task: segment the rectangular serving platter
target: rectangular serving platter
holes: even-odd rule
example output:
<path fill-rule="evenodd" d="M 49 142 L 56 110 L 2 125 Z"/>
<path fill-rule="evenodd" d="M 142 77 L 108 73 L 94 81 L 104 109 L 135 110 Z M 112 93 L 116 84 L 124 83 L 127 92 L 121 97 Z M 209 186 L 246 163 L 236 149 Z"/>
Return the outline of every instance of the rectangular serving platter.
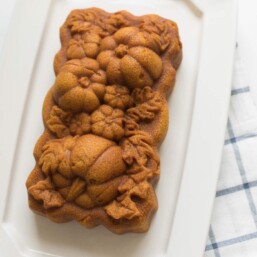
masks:
<path fill-rule="evenodd" d="M 44 257 L 48 256 L 71 257 L 116 257 L 120 256 L 129 257 L 202 257 L 206 241 L 219 171 L 230 95 L 236 27 L 236 0 L 181 1 L 169 0 L 128 1 L 114 0 L 87 0 L 83 1 L 69 0 L 18 0 L 6 40 L 0 68 L 0 199 L 0 255 L 11 257 Z M 136 15 L 154 13 L 177 22 L 183 44 L 183 60 L 177 75 L 177 82 L 173 93 L 169 100 L 170 122 L 168 133 L 160 149 L 161 163 L 161 178 L 156 188 L 156 192 L 159 202 L 159 208 L 147 233 L 137 234 L 115 235 L 100 226 L 91 230 L 85 229 L 75 222 L 56 224 L 34 214 L 28 209 L 25 180 L 35 164 L 32 153 L 36 141 L 43 131 L 41 112 L 44 98 L 55 78 L 52 65 L 54 56 L 60 48 L 59 35 L 59 28 L 72 9 L 88 8 L 95 6 L 110 12 L 126 10 Z"/>

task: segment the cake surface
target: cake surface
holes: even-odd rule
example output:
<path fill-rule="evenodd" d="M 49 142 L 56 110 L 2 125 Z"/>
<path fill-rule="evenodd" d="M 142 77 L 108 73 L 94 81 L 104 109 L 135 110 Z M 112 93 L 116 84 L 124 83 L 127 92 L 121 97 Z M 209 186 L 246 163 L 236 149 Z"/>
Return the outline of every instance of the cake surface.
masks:
<path fill-rule="evenodd" d="M 118 234 L 129 232 L 144 232 L 148 230 L 152 218 L 158 207 L 157 199 L 153 188 L 160 176 L 160 162 L 158 149 L 167 132 L 168 124 L 168 111 L 167 98 L 174 88 L 176 71 L 182 59 L 182 48 L 176 23 L 155 15 L 146 15 L 138 17 L 124 11 L 111 14 L 97 8 L 91 8 L 80 10 L 75 10 L 70 13 L 60 30 L 61 48 L 54 58 L 54 67 L 56 78 L 45 99 L 43 106 L 43 120 L 45 128 L 34 149 L 36 164 L 26 182 L 30 208 L 35 212 L 59 223 L 66 222 L 74 219 L 89 229 L 101 224 L 111 231 Z"/>

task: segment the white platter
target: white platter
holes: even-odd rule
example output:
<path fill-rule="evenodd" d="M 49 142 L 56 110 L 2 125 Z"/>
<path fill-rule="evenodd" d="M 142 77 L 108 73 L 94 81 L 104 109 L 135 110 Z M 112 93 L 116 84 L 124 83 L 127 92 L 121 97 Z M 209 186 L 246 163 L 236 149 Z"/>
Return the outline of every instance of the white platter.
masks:
<path fill-rule="evenodd" d="M 18 0 L 7 38 L 0 70 L 0 222 L 0 257 L 44 257 L 48 256 L 71 257 L 167 257 L 202 257 L 207 236 L 221 157 L 230 94 L 236 26 L 236 0 L 214 0 L 202 1 L 154 0 L 140 1 L 102 0 L 86 1 L 72 0 Z M 59 28 L 71 10 L 77 8 L 85 8 L 93 6 L 99 7 L 111 12 L 125 9 L 137 15 L 155 13 L 178 22 L 183 46 L 183 61 L 177 75 L 176 87 L 169 102 L 170 112 L 170 128 L 161 149 L 161 178 L 156 189 L 159 205 L 159 209 L 152 222 L 150 230 L 144 234 L 129 234 L 118 236 L 111 233 L 101 226 L 91 230 L 87 230 L 74 222 L 58 225 L 34 214 L 28 209 L 25 182 L 34 165 L 34 160 L 32 155 L 34 144 L 44 129 L 41 115 L 42 103 L 48 89 L 54 81 L 53 62 L 54 55 L 60 49 L 59 36 Z"/>

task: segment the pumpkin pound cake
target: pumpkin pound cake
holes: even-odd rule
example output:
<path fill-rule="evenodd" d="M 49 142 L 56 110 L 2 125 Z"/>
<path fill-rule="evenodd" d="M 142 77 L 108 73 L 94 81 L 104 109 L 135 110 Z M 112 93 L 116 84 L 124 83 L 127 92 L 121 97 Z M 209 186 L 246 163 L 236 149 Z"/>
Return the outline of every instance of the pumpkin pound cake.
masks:
<path fill-rule="evenodd" d="M 171 92 L 175 82 L 175 75 L 182 59 L 181 44 L 176 23 L 155 15 L 148 15 L 137 17 L 125 11 L 112 14 L 96 8 L 75 10 L 70 13 L 60 30 L 61 48 L 54 58 L 54 67 L 56 78 L 45 99 L 43 106 L 43 120 L 45 129 L 35 146 L 34 153 L 36 164 L 26 182 L 30 208 L 35 212 L 59 223 L 66 222 L 74 219 L 86 227 L 91 228 L 101 224 L 113 232 L 119 234 L 130 232 L 144 232 L 148 230 L 152 218 L 158 206 L 153 186 L 160 176 L 160 161 L 157 149 L 167 133 L 168 121 L 168 107 L 166 99 Z"/>

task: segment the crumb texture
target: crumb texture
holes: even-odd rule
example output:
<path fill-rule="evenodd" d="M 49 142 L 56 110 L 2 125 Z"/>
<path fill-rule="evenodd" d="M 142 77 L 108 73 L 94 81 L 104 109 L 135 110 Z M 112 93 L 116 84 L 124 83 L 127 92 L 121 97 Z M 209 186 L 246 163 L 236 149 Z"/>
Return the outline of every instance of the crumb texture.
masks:
<path fill-rule="evenodd" d="M 34 153 L 36 164 L 29 176 L 26 184 L 28 191 L 30 209 L 56 222 L 67 222 L 74 219 L 89 229 L 101 224 L 113 232 L 120 234 L 128 232 L 144 232 L 148 230 L 152 218 L 158 206 L 153 186 L 160 176 L 160 162 L 158 148 L 165 136 L 168 125 L 168 109 L 166 99 L 174 87 L 176 70 L 179 66 L 182 58 L 182 48 L 176 23 L 155 15 L 148 15 L 137 17 L 125 11 L 111 14 L 97 8 L 71 11 L 60 30 L 61 48 L 54 58 L 54 67 L 56 78 L 45 99 L 43 107 L 43 121 L 46 129 L 35 146 Z"/>

